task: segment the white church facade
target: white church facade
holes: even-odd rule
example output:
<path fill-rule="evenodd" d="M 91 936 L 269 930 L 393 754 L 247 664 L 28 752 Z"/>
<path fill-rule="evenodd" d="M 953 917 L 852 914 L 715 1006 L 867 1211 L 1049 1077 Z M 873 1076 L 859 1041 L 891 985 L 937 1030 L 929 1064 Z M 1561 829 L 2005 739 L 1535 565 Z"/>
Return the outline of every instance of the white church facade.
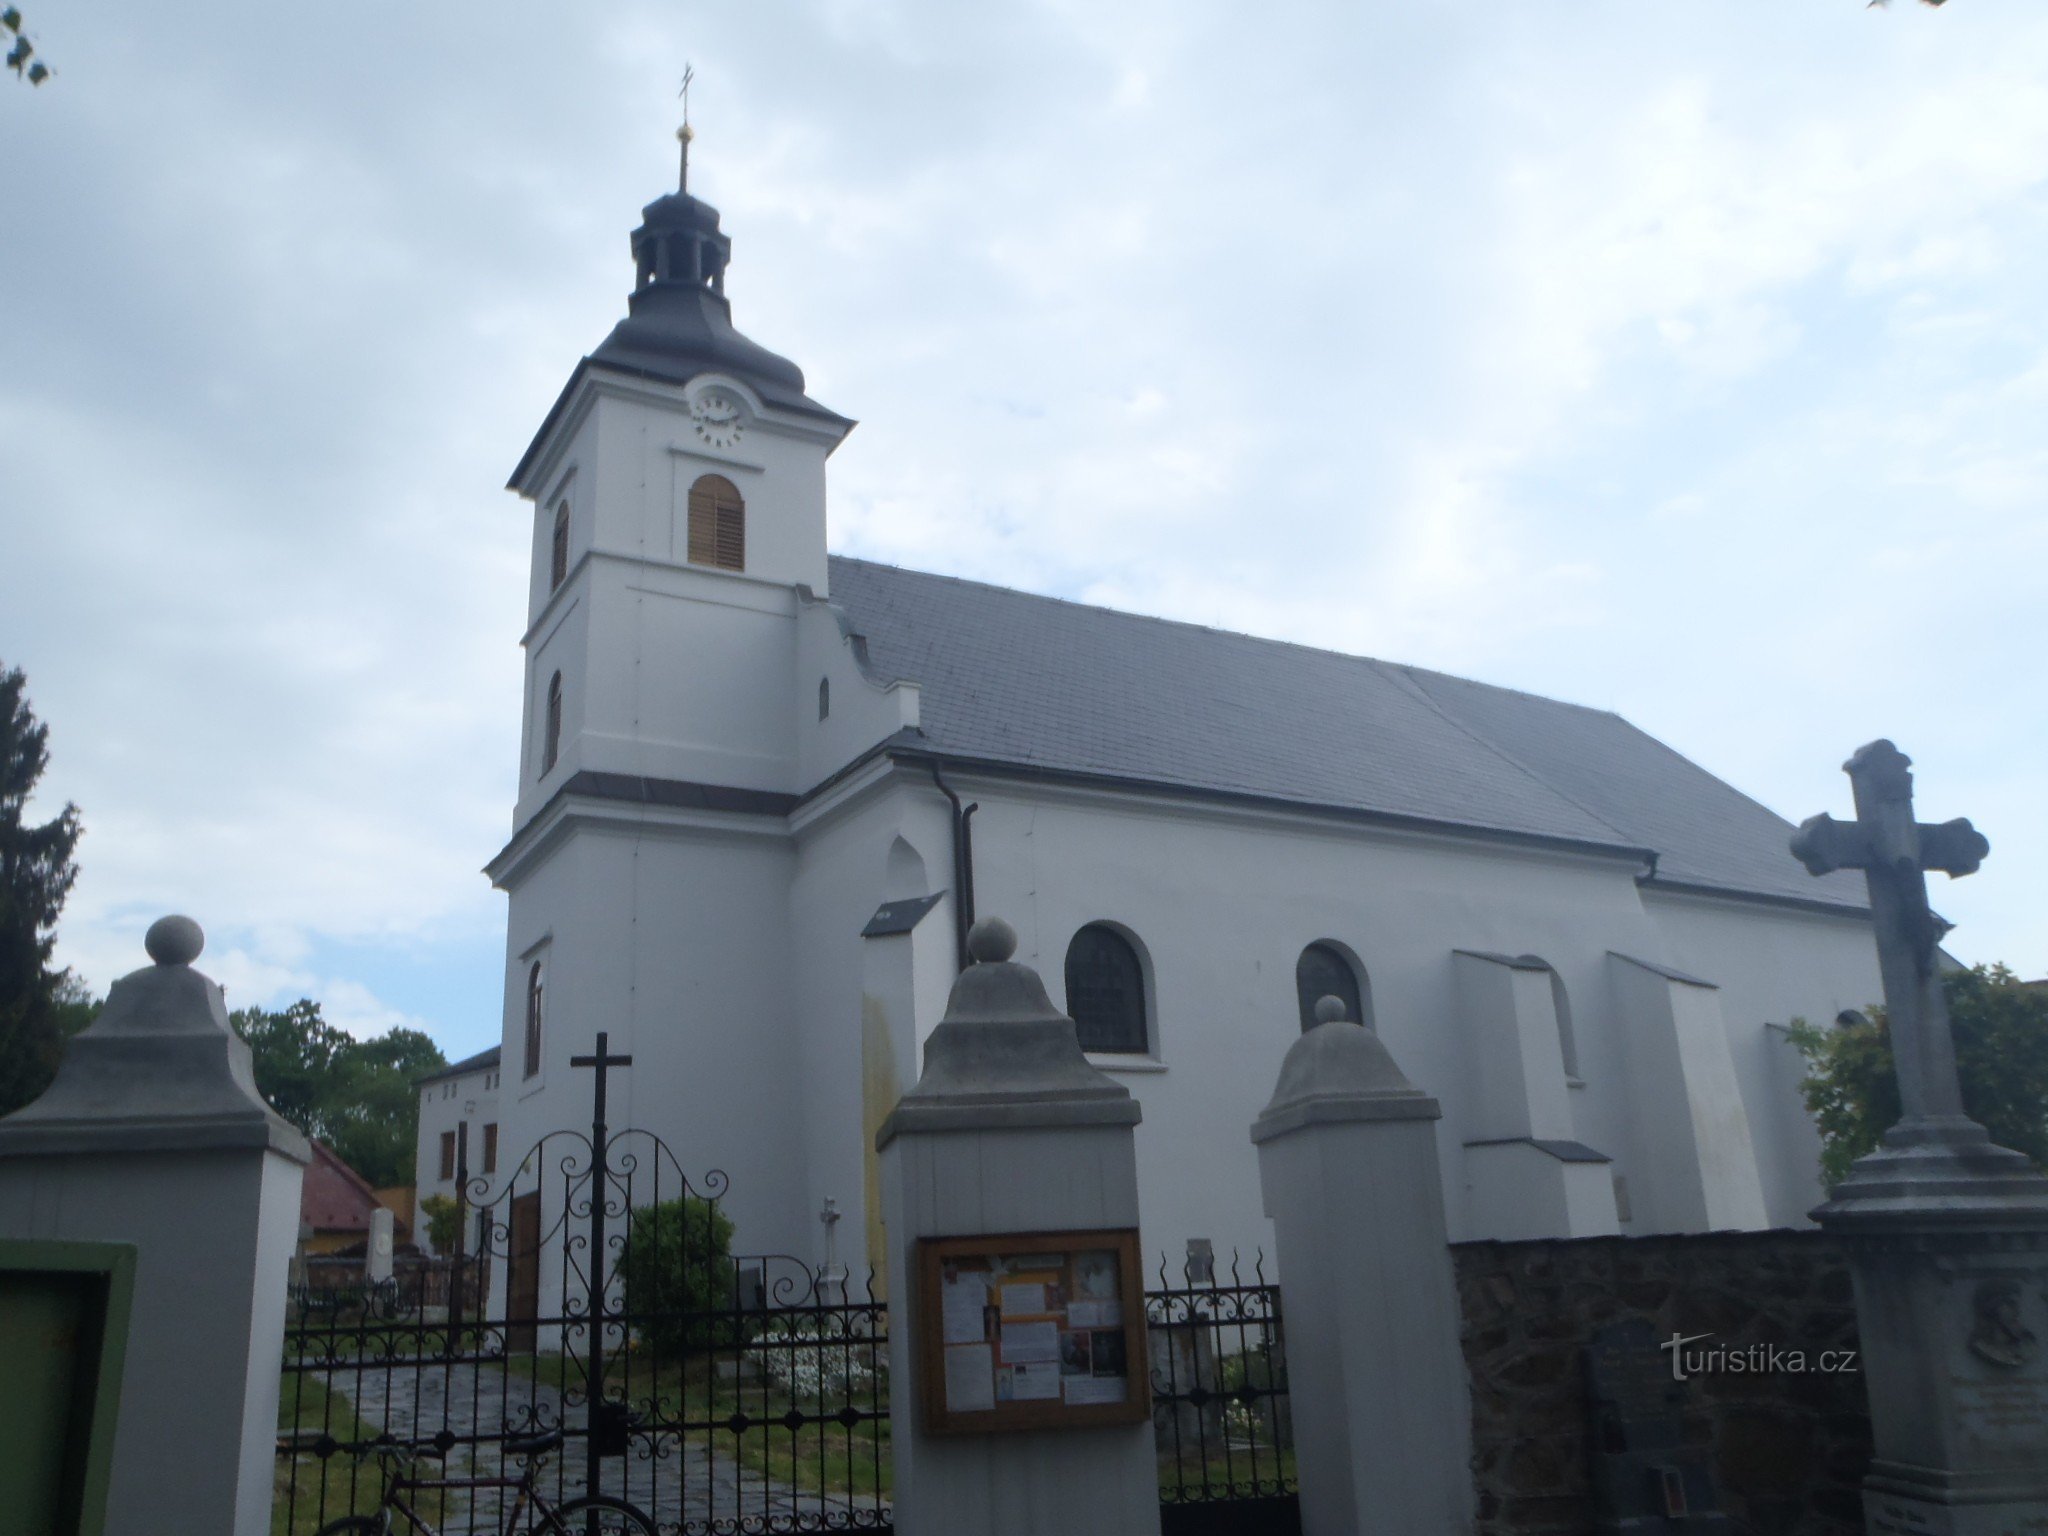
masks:
<path fill-rule="evenodd" d="M 1863 1007 L 1881 994 L 1861 877 L 1809 878 L 1786 851 L 1787 823 L 1613 715 L 1425 671 L 827 555 L 827 459 L 854 424 L 808 397 L 800 370 L 733 331 L 723 286 L 731 249 L 715 211 L 682 190 L 650 204 L 631 240 L 638 274 L 628 317 L 575 370 L 511 478 L 534 509 L 522 759 L 511 839 L 487 869 L 510 899 L 498 1133 L 509 1160 L 547 1131 L 588 1122 L 591 1074 L 569 1065 L 602 1028 L 634 1064 L 612 1075 L 610 1122 L 657 1131 L 691 1174 L 723 1170 L 738 1250 L 823 1258 L 819 1209 L 837 1201 L 840 1258 L 856 1272 L 880 1249 L 873 1138 L 943 1011 L 970 913 L 1007 918 L 1096 1061 L 1136 1095 L 1145 1247 L 1160 1256 L 1208 1238 L 1219 1257 L 1270 1247 L 1248 1132 L 1315 997 L 1338 994 L 1444 1109 L 1438 1140 L 1453 1239 L 1694 1231 L 1799 1224 L 1819 1198 L 1816 1140 L 1782 1024 Z"/>

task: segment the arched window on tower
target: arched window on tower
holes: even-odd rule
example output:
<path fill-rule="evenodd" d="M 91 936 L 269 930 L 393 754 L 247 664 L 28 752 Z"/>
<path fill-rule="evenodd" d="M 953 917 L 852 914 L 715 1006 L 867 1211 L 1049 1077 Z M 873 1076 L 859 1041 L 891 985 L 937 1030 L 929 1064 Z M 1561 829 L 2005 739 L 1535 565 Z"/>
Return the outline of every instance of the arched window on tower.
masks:
<path fill-rule="evenodd" d="M 1142 1055 L 1148 1048 L 1147 1014 L 1143 965 L 1131 940 L 1107 924 L 1095 923 L 1080 928 L 1071 942 L 1065 960 L 1066 1009 L 1075 1022 L 1083 1051 Z"/>
<path fill-rule="evenodd" d="M 1335 996 L 1344 1004 L 1346 1020 L 1369 1027 L 1373 1024 L 1370 1008 L 1370 990 L 1361 970 L 1341 947 L 1328 939 L 1306 946 L 1297 961 L 1296 980 L 1300 1024 L 1304 1032 L 1316 1027 L 1315 1005 L 1323 996 Z"/>
<path fill-rule="evenodd" d="M 559 757 L 562 727 L 562 675 L 557 671 L 551 677 L 546 694 L 543 741 L 540 773 L 543 777 L 555 767 Z"/>
<path fill-rule="evenodd" d="M 569 521 L 569 504 L 566 498 L 557 504 L 552 530 L 550 564 L 550 593 L 558 588 L 566 578 L 568 567 Z"/>
<path fill-rule="evenodd" d="M 736 571 L 745 569 L 745 505 L 736 486 L 721 474 L 701 476 L 692 486 L 688 498 L 688 536 L 687 555 L 690 562 Z"/>
<path fill-rule="evenodd" d="M 1569 996 L 1555 968 L 1539 956 L 1528 953 L 1517 958 L 1521 964 L 1542 968 L 1547 972 L 1553 1003 L 1562 1061 L 1567 1082 L 1572 1087 L 1584 1087 L 1576 1045 L 1574 1023 Z"/>
<path fill-rule="evenodd" d="M 542 1036 L 544 1010 L 543 997 L 543 970 L 540 960 L 531 962 L 527 982 L 524 1045 L 524 1077 L 531 1078 L 538 1074 L 541 1066 Z"/>

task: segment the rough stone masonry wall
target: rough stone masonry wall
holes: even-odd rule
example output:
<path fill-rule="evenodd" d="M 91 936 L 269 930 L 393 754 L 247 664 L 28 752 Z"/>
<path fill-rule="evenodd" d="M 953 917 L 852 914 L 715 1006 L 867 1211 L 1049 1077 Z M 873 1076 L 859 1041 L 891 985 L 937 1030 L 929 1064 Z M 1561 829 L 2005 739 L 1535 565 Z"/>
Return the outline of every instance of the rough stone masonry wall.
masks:
<path fill-rule="evenodd" d="M 1473 1385 L 1474 1468 L 1479 1498 L 1478 1536 L 1582 1536 L 1595 1530 L 1590 1478 L 1584 1348 L 1598 1328 L 1627 1318 L 1649 1318 L 1659 1336 L 1709 1334 L 1698 1347 L 1764 1344 L 1818 1353 L 1858 1347 L 1849 1270 L 1835 1242 L 1820 1231 L 1780 1231 L 1687 1236 L 1470 1243 L 1453 1245 L 1463 1316 L 1463 1346 Z M 1860 1484 L 1872 1450 L 1863 1376 L 1809 1373 L 1715 1374 L 1694 1377 L 1683 1419 L 1687 1443 L 1711 1446 L 1711 1465 L 1734 1531 L 1762 1536 L 1862 1536 Z"/>

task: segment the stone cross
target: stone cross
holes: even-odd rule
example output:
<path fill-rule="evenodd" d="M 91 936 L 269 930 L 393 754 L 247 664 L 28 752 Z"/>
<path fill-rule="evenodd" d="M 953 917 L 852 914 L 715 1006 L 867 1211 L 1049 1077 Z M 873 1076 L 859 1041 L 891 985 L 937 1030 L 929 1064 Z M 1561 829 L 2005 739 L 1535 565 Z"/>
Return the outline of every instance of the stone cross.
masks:
<path fill-rule="evenodd" d="M 1847 867 L 1866 871 L 1904 1121 L 1964 1119 L 1951 1028 L 1937 966 L 1937 944 L 1950 927 L 1929 908 L 1924 875 L 1931 868 L 1957 877 L 1975 872 L 1990 849 L 1987 839 L 1963 817 L 1940 824 L 1917 823 L 1913 817 L 1910 760 L 1886 739 L 1861 747 L 1843 767 L 1851 780 L 1858 819 L 1844 824 L 1823 813 L 1805 821 L 1791 838 L 1791 852 L 1816 876 Z"/>

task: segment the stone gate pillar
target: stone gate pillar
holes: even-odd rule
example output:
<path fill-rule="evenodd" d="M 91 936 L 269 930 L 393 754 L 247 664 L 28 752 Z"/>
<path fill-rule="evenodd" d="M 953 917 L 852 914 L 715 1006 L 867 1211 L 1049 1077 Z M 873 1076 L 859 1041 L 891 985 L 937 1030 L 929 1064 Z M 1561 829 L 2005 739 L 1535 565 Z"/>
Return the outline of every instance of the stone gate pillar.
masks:
<path fill-rule="evenodd" d="M 1406 1079 L 1375 1033 L 1345 1020 L 1340 1000 L 1326 997 L 1317 1005 L 1318 1024 L 1290 1046 L 1272 1100 L 1251 1128 L 1259 1156 L 1265 1211 L 1275 1224 L 1303 1536 L 1357 1536 L 1376 1531 L 1462 1536 L 1472 1531 L 1471 1408 L 1435 1137 L 1440 1105 Z"/>
<path fill-rule="evenodd" d="M 0 1122 L 0 1235 L 12 1239 L 129 1245 L 135 1250 L 133 1292 L 106 1504 L 107 1532 L 186 1530 L 264 1536 L 269 1529 L 288 1270 L 298 1230 L 307 1139 L 265 1107 L 254 1086 L 248 1046 L 231 1031 L 219 986 L 190 967 L 204 943 L 199 926 L 186 917 L 166 917 L 150 928 L 145 944 L 155 964 L 117 981 L 96 1020 L 69 1044 L 55 1080 L 42 1098 Z"/>
<path fill-rule="evenodd" d="M 1126 1089 L 1085 1061 L 1072 1021 L 1052 1007 L 1037 972 L 1011 961 L 1017 935 L 1001 920 L 984 919 L 969 937 L 972 963 L 955 982 L 946 1014 L 926 1044 L 924 1071 L 878 1132 L 891 1272 L 889 1323 L 896 1529 L 906 1536 L 1040 1536 L 1059 1531 L 1101 1536 L 1156 1536 L 1160 1523 L 1156 1457 L 1151 1423 L 942 1437 L 927 1433 L 916 1343 L 922 1319 L 916 1263 L 919 1239 L 1135 1228 L 1139 1222 L 1133 1131 L 1141 1113 Z"/>

